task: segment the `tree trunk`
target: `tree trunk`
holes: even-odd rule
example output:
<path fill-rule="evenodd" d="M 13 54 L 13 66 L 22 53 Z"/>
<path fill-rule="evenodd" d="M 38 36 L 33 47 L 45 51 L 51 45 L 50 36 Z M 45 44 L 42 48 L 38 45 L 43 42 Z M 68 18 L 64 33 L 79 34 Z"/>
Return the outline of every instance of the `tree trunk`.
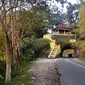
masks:
<path fill-rule="evenodd" d="M 20 41 L 19 36 L 19 31 L 17 27 L 16 26 L 16 16 L 17 18 L 16 13 L 16 9 L 15 7 L 15 11 L 14 13 L 12 9 L 11 12 L 11 22 L 12 34 L 11 33 L 12 39 L 12 45 L 13 59 L 13 64 L 16 71 L 19 66 L 19 62 L 20 52 L 20 46 L 19 39 Z"/>
<path fill-rule="evenodd" d="M 9 54 L 9 48 L 7 46 L 6 51 L 6 81 L 11 81 L 11 58 Z"/>
<path fill-rule="evenodd" d="M 11 48 L 10 41 L 7 35 L 7 33 L 5 37 L 6 39 L 6 81 L 11 81 Z"/>
<path fill-rule="evenodd" d="M 5 37 L 6 45 L 6 79 L 4 80 L 8 81 L 11 81 L 11 56 L 12 58 L 11 49 L 11 45 L 9 36 L 7 32 L 6 21 L 6 14 L 3 14 L 3 16 L 4 18 L 0 21 L 2 26 Z"/>
<path fill-rule="evenodd" d="M 19 66 L 20 53 L 20 47 L 19 36 L 18 32 L 14 31 L 13 42 L 12 40 L 13 44 L 13 61 L 15 69 L 16 71 Z"/>

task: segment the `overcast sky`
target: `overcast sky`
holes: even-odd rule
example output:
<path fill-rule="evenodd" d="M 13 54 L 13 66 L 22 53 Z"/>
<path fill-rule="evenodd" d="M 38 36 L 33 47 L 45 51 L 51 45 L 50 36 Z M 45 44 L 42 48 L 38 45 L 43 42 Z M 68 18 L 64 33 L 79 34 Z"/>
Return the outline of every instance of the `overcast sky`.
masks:
<path fill-rule="evenodd" d="M 47 2 L 51 10 L 51 9 L 56 12 L 55 13 L 57 12 L 55 10 L 56 10 L 56 5 L 61 11 L 62 7 L 61 7 L 61 4 L 57 3 L 56 0 L 47 0 Z M 78 3 L 79 0 L 67 0 L 68 2 L 71 2 L 72 4 L 75 4 Z M 67 4 L 64 4 L 63 12 L 65 13 L 68 10 L 66 9 Z M 53 9 L 54 9 L 54 10 Z"/>
<path fill-rule="evenodd" d="M 73 4 L 77 3 L 78 0 L 67 0 Z"/>
<path fill-rule="evenodd" d="M 71 4 L 75 4 L 79 3 L 79 0 L 68 0 L 66 1 L 73 3 Z M 66 12 L 67 11 L 66 6 L 65 4 L 63 11 L 64 12 Z"/>

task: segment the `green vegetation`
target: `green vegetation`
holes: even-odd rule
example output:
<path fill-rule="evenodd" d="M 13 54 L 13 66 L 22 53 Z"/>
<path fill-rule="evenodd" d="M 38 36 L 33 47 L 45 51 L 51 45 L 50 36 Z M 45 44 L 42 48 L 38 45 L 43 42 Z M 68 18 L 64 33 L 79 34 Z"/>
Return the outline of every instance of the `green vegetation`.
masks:
<path fill-rule="evenodd" d="M 0 27 L 0 60 L 5 60 L 6 56 L 5 49 L 5 44 L 4 35 Z"/>
<path fill-rule="evenodd" d="M 30 71 L 29 72 L 31 65 L 32 67 L 33 62 L 32 61 L 36 59 L 34 58 L 38 58 L 38 56 L 44 57 L 43 56 L 47 57 L 49 48 L 50 48 L 49 45 L 50 47 L 49 42 L 50 41 L 43 39 L 36 39 L 36 38 L 32 36 L 31 38 L 27 37 L 22 39 L 21 47 L 22 57 L 20 61 L 20 65 L 18 70 L 17 71 L 13 70 L 15 68 L 12 68 L 12 81 L 10 82 L 6 82 L 6 85 L 19 85 L 23 84 L 26 85 L 31 85 L 31 81 L 32 75 Z"/>
<path fill-rule="evenodd" d="M 32 48 L 32 44 L 33 40 L 37 39 L 34 37 L 28 38 L 30 37 L 25 37 L 27 38 L 23 38 L 21 44 L 21 46 L 22 58 L 30 61 L 35 59 L 34 50 Z"/>
<path fill-rule="evenodd" d="M 80 15 L 79 26 L 80 26 L 78 31 L 80 35 L 80 38 L 85 38 L 85 4 L 81 4 L 80 9 Z"/>
<path fill-rule="evenodd" d="M 31 61 L 35 60 L 39 54 L 44 53 L 45 55 L 47 51 L 49 47 L 48 48 L 49 44 L 49 41 L 41 39 L 37 39 L 41 37 L 42 37 L 44 32 L 43 33 L 44 28 L 48 26 L 49 25 L 49 21 L 45 22 L 43 21 L 48 19 L 48 17 L 44 10 L 40 9 L 39 9 L 34 10 L 33 8 L 32 12 L 30 11 L 24 11 L 20 12 L 19 16 L 17 16 L 19 20 L 19 22 L 17 19 L 16 28 L 17 26 L 19 33 L 20 31 L 20 48 L 21 52 L 20 56 L 21 55 L 19 59 L 19 68 L 18 66 L 17 70 L 15 70 L 15 66 L 13 62 L 12 63 L 12 72 L 11 77 L 12 75 L 12 81 L 6 82 L 6 85 L 20 85 L 22 84 L 27 85 L 31 85 L 31 72 L 28 72 L 28 69 L 29 71 L 31 65 Z M 0 27 L 0 46 L 3 46 L 0 49 L 0 60 L 3 60 L 5 55 L 6 58 L 5 46 L 5 43 L 4 34 L 2 30 L 1 29 Z M 6 66 L 4 65 L 6 65 L 5 61 L 0 61 L 1 65 L 0 63 L 0 85 L 4 85 L 5 83 L 5 76 L 6 68 L 5 70 Z M 12 59 L 13 61 L 13 56 Z"/>
<path fill-rule="evenodd" d="M 7 11 L 7 13 L 6 14 L 0 15 L 0 23 L 1 21 L 0 30 L 0 61 L 1 59 L 0 64 L 1 62 L 0 67 L 1 67 L 0 71 L 0 79 L 2 83 L 0 83 L 0 84 L 4 85 L 5 81 L 7 81 L 6 85 L 7 84 L 12 85 L 12 84 L 17 85 L 19 85 L 19 84 L 19 80 L 21 82 L 20 84 L 23 83 L 26 85 L 30 85 L 30 83 L 27 83 L 31 80 L 31 76 L 30 72 L 28 73 L 27 73 L 30 66 L 29 67 L 30 62 L 34 60 L 37 56 L 35 55 L 39 55 L 35 53 L 38 51 L 34 50 L 33 45 L 37 45 L 35 44 L 34 44 L 36 39 L 41 38 L 43 36 L 44 32 L 44 30 L 48 30 L 46 28 L 48 27 L 49 23 L 49 19 L 48 15 L 44 9 L 39 6 L 38 5 L 34 6 L 29 10 L 23 9 L 23 6 L 20 6 L 18 11 L 16 11 L 17 7 L 18 7 L 19 3 L 23 4 L 25 3 L 18 1 L 20 0 L 16 0 L 14 4 L 13 2 L 14 9 L 11 5 L 11 3 L 14 1 L 10 2 L 6 2 L 5 5 L 3 2 L 5 2 L 5 1 L 1 1 L 1 3 L 4 4 L 4 8 L 4 9 L 0 10 L 1 14 L 2 14 L 2 11 Z M 5 7 L 6 7 L 8 3 L 10 3 L 8 10 Z M 40 49 L 41 51 L 45 49 L 41 47 Z M 3 63 L 4 57 L 6 61 Z M 22 78 L 23 75 L 27 75 Z M 44 43 L 46 41 L 43 41 L 43 45 Z M 32 2 L 28 2 L 28 4 L 30 3 Z M 35 4 L 35 3 L 36 2 L 32 3 Z M 38 43 L 41 44 L 41 42 Z M 17 6 L 16 4 L 17 1 Z M 5 20 L 5 25 L 4 23 Z M 3 6 L 2 7 L 3 9 Z M 5 67 L 4 65 L 5 64 Z M 8 82 L 9 81 L 11 82 Z"/>
<path fill-rule="evenodd" d="M 79 27 L 77 31 L 78 36 L 78 40 L 77 41 L 76 46 L 79 50 L 79 55 L 80 53 L 79 58 L 85 60 L 85 2 L 82 3 L 82 0 L 81 0 L 81 4 L 79 13 L 80 15 L 79 23 Z"/>
<path fill-rule="evenodd" d="M 31 70 L 29 70 L 33 63 L 34 62 L 30 62 L 29 64 L 29 59 L 23 59 L 23 57 L 20 61 L 20 65 L 18 70 L 16 71 L 13 70 L 12 73 L 12 81 L 10 82 L 6 82 L 6 85 L 23 85 L 21 84 L 26 85 L 31 85 L 31 81 L 32 75 L 30 71 Z"/>
<path fill-rule="evenodd" d="M 79 57 L 81 58 L 85 58 L 85 41 L 81 41 L 83 40 L 80 41 L 80 39 L 76 44 L 76 47 L 80 48 L 79 49 L 79 55 L 80 53 Z"/>
<path fill-rule="evenodd" d="M 50 42 L 49 44 L 50 41 L 46 39 L 35 39 L 37 40 L 33 41 L 32 47 L 35 52 L 35 56 L 38 57 L 38 56 L 41 57 L 39 56 L 44 57 L 42 56 L 47 57 L 48 56 L 50 48 Z"/>
<path fill-rule="evenodd" d="M 55 6 L 53 7 L 49 6 L 49 2 L 48 4 L 45 0 L 43 0 L 40 2 L 39 2 L 36 0 L 24 0 L 27 2 L 23 2 L 23 0 L 1 0 L 0 3 L 1 8 L 0 11 L 0 84 L 3 85 L 5 84 L 5 80 L 6 82 L 7 80 L 6 85 L 27 85 L 31 85 L 31 74 L 28 70 L 30 69 L 31 65 L 31 61 L 32 61 L 39 57 L 47 56 L 49 53 L 50 49 L 50 45 L 48 40 L 42 39 L 43 35 L 44 34 L 46 33 L 48 28 L 52 25 L 58 25 L 58 24 L 67 22 L 72 25 L 77 24 L 79 16 L 78 17 L 78 12 L 74 12 L 77 10 L 78 10 L 80 4 L 73 5 L 69 3 L 68 6 L 67 10 L 68 10 L 66 14 L 62 13 L 59 8 Z M 77 32 L 78 40 L 77 44 L 76 42 L 76 47 L 79 48 L 80 53 L 80 57 L 81 55 L 84 59 L 85 50 L 84 45 L 85 47 L 85 28 L 84 30 L 85 24 L 85 2 L 84 4 L 81 0 L 80 13 L 79 28 Z M 68 39 L 69 41 L 70 37 L 59 37 L 59 36 L 55 39 L 57 39 L 57 43 L 62 44 L 62 50 L 64 46 L 68 44 Z M 66 0 L 56 0 L 59 4 L 60 2 L 62 6 L 66 3 Z M 30 5 L 29 7 L 27 6 Z M 57 15 L 57 19 L 56 17 Z M 50 22 L 51 20 L 51 24 Z"/>

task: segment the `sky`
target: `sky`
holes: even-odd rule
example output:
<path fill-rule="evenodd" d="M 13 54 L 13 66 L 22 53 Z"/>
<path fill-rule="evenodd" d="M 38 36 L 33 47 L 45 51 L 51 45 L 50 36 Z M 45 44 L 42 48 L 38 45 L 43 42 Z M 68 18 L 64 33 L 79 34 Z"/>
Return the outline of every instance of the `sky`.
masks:
<path fill-rule="evenodd" d="M 78 0 L 67 0 L 73 4 L 77 3 Z"/>
<path fill-rule="evenodd" d="M 47 0 L 47 2 L 50 7 L 50 9 L 55 9 L 53 10 L 56 14 L 56 10 L 55 12 L 56 9 L 56 5 L 61 11 L 62 7 L 61 9 L 61 4 L 57 3 L 56 0 Z M 79 3 L 77 2 L 80 0 L 67 0 L 67 1 L 72 3 L 73 4 Z M 68 10 L 66 8 L 67 4 L 65 4 L 64 7 L 63 11 L 64 13 Z"/>
<path fill-rule="evenodd" d="M 66 1 L 73 3 L 71 4 L 75 4 L 79 3 L 79 0 L 68 0 Z M 66 6 L 65 4 L 63 11 L 64 12 L 68 11 L 66 10 Z"/>
<path fill-rule="evenodd" d="M 66 1 L 73 3 L 71 4 L 75 4 L 79 3 L 79 0 L 68 0 Z M 64 12 L 68 11 L 66 9 L 66 5 L 64 8 Z"/>

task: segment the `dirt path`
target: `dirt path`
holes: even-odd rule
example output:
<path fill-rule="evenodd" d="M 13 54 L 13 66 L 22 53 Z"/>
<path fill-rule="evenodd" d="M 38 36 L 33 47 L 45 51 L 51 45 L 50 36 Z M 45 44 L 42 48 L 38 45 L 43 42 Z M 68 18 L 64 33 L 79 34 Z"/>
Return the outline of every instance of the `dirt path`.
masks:
<path fill-rule="evenodd" d="M 33 74 L 32 81 L 32 85 L 60 85 L 58 72 L 56 66 L 55 68 L 55 64 L 56 60 L 54 59 L 39 59 L 35 62 L 37 63 L 32 67 L 31 71 L 32 69 L 32 76 Z"/>

